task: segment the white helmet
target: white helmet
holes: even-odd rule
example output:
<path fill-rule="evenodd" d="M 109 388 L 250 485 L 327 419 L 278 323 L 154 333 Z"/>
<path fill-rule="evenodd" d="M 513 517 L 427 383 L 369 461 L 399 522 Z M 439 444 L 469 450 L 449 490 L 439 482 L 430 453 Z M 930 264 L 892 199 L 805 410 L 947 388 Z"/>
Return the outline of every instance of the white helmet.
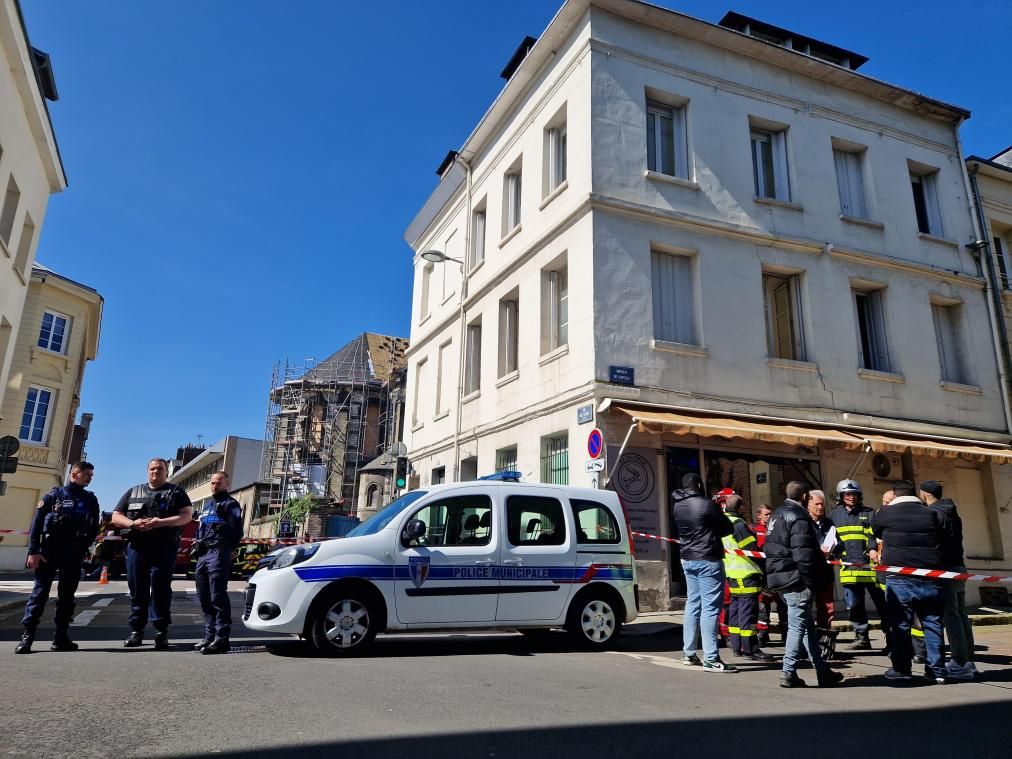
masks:
<path fill-rule="evenodd" d="M 840 497 L 847 493 L 854 493 L 860 496 L 862 492 L 861 486 L 855 480 L 849 479 L 845 479 L 838 482 L 836 486 L 836 492 L 839 498 Z"/>

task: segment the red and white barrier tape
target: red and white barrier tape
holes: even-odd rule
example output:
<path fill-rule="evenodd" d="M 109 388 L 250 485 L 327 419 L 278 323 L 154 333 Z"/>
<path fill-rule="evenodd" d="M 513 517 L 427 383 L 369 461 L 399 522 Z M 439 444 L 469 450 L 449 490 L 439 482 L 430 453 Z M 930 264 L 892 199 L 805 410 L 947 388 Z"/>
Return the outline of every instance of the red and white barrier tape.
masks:
<path fill-rule="evenodd" d="M 266 544 L 287 545 L 304 544 L 336 539 L 335 537 L 321 537 L 308 536 L 300 538 L 244 538 L 240 540 L 240 544 Z M 30 531 L 26 530 L 0 529 L 0 534 L 8 535 L 29 535 Z M 122 541 L 126 539 L 119 535 L 101 536 L 101 535 L 96 538 L 96 542 L 111 541 Z M 194 538 L 184 538 L 184 540 L 191 540 Z"/>
<path fill-rule="evenodd" d="M 881 572 L 934 579 L 942 579 L 994 583 L 1012 583 L 1012 577 L 991 576 L 940 570 L 872 564 L 853 563 L 830 559 L 829 563 L 833 565 L 870 569 Z M 753 558 L 766 558 L 766 554 L 762 552 L 739 549 L 724 549 L 726 553 Z M 680 541 L 663 536 L 633 531 L 634 536 L 651 538 L 671 543 L 676 543 Z"/>

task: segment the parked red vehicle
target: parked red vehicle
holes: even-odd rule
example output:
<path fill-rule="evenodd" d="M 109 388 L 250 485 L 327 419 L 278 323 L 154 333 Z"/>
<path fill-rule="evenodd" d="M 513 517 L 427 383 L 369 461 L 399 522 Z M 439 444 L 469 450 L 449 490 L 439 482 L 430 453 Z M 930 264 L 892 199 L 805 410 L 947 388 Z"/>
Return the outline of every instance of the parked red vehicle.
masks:
<path fill-rule="evenodd" d="M 185 525 L 182 529 L 182 533 L 178 548 L 174 569 L 174 574 L 179 574 L 190 575 L 191 569 L 190 552 L 199 527 L 199 523 L 196 519 Z"/>

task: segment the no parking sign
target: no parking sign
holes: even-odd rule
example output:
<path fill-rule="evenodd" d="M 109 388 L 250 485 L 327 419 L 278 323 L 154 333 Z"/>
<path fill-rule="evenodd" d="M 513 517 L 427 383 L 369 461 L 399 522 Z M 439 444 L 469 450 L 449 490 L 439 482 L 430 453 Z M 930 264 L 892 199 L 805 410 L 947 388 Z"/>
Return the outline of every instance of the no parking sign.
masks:
<path fill-rule="evenodd" d="M 587 451 L 591 459 L 597 459 L 602 456 L 604 449 L 604 445 L 603 434 L 599 429 L 595 428 L 589 433 L 587 441 Z"/>

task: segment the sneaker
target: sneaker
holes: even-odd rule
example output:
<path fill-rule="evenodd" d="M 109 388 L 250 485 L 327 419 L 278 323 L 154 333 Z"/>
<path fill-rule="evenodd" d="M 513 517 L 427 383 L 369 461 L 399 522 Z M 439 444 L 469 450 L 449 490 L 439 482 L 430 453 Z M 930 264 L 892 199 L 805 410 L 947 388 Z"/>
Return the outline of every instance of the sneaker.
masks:
<path fill-rule="evenodd" d="M 708 672 L 725 673 L 737 673 L 738 671 L 736 667 L 732 665 L 724 663 L 719 658 L 711 661 L 704 661 L 702 666 L 704 671 Z"/>
<path fill-rule="evenodd" d="M 779 686 L 783 688 L 800 688 L 807 687 L 805 681 L 798 677 L 796 673 L 784 673 L 780 675 Z"/>
<path fill-rule="evenodd" d="M 686 666 L 698 666 L 702 665 L 702 661 L 694 654 L 690 655 L 683 655 L 682 661 L 681 663 Z"/>
<path fill-rule="evenodd" d="M 761 650 L 757 650 L 749 654 L 743 654 L 743 658 L 753 661 L 765 663 L 773 662 L 775 657 L 772 655 Z"/>
<path fill-rule="evenodd" d="M 886 679 L 892 681 L 912 681 L 912 674 L 900 672 L 890 667 L 884 674 Z"/>
<path fill-rule="evenodd" d="M 942 677 L 936 676 L 930 673 L 926 673 L 925 676 L 926 680 L 931 684 L 943 685 L 947 683 L 946 677 Z"/>
<path fill-rule="evenodd" d="M 817 674 L 819 687 L 832 687 L 837 685 L 844 680 L 844 675 L 841 673 L 830 669 Z"/>
<path fill-rule="evenodd" d="M 971 662 L 964 665 L 960 665 L 953 661 L 950 661 L 946 668 L 946 678 L 955 681 L 973 681 L 977 673 L 975 668 Z"/>

